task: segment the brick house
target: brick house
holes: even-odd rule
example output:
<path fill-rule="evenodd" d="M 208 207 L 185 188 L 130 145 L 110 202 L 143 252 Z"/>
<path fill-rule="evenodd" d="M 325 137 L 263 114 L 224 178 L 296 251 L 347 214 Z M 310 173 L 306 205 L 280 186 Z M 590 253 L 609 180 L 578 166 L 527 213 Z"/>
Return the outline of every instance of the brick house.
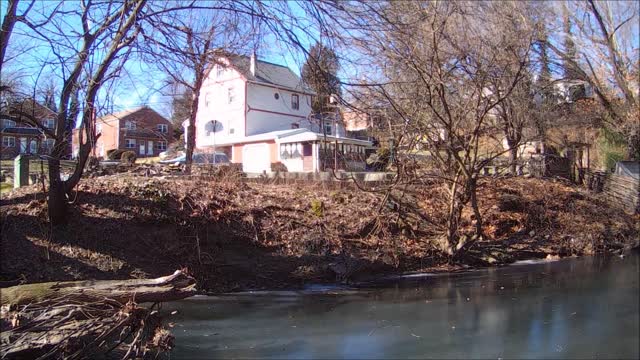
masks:
<path fill-rule="evenodd" d="M 166 150 L 172 139 L 173 127 L 170 121 L 149 107 L 141 107 L 103 116 L 96 120 L 96 133 L 100 135 L 94 147 L 94 157 L 105 158 L 108 151 L 114 149 L 130 150 L 135 152 L 138 157 L 153 157 Z M 73 132 L 73 158 L 77 157 L 79 149 L 78 128 Z"/>
<path fill-rule="evenodd" d="M 45 154 L 50 154 L 54 144 L 54 139 L 48 138 L 42 130 L 34 125 L 15 121 L 5 116 L 0 115 L 0 158 L 5 159 L 11 159 L 15 157 L 19 154 L 40 155 Z M 53 131 L 55 128 L 56 114 L 47 108 L 31 100 L 27 100 L 17 105 L 26 110 L 39 121 L 41 125 Z"/>

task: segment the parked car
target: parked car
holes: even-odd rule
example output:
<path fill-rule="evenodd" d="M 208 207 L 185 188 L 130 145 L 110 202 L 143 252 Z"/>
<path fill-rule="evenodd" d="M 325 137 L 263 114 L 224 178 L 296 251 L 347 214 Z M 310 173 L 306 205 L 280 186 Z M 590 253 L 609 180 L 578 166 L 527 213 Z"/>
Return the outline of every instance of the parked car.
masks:
<path fill-rule="evenodd" d="M 229 164 L 230 162 L 226 154 L 224 153 L 197 153 L 193 155 L 193 164 L 212 164 L 216 165 L 225 164 Z M 167 164 L 182 165 L 186 164 L 186 155 L 184 155 L 171 159 L 169 159 L 160 161 L 161 164 Z"/>

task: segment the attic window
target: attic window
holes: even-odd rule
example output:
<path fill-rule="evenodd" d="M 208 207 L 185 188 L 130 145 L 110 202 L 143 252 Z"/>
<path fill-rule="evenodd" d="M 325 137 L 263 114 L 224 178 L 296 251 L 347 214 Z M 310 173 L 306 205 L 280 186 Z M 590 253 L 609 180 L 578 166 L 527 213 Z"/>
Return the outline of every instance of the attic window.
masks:
<path fill-rule="evenodd" d="M 278 92 L 276 92 L 274 93 L 274 97 L 277 101 L 278 100 L 280 96 Z"/>

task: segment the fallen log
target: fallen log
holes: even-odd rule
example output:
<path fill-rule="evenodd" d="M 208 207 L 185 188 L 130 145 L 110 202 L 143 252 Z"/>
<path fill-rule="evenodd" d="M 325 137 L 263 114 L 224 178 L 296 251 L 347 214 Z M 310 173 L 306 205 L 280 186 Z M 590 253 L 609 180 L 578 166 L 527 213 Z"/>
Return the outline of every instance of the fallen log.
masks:
<path fill-rule="evenodd" d="M 166 302 L 185 298 L 195 294 L 195 279 L 178 270 L 174 274 L 154 279 L 143 279 L 121 280 L 58 282 L 39 283 L 15 286 L 0 290 L 1 305 L 21 305 L 68 297 L 76 301 L 93 301 L 108 298 L 123 303 L 123 304 L 134 298 L 136 303 L 153 302 Z"/>
<path fill-rule="evenodd" d="M 98 357 L 131 358 L 143 357 L 172 349 L 173 338 L 163 326 L 154 307 L 160 302 L 182 299 L 195 294 L 195 280 L 181 271 L 177 271 L 172 275 L 154 279 L 114 281 L 93 281 L 57 282 L 16 286 L 2 290 L 2 312 L 0 316 L 0 355 L 1 359 L 22 358 L 93 358 Z M 143 302 L 155 303 L 148 308 L 137 306 Z"/>

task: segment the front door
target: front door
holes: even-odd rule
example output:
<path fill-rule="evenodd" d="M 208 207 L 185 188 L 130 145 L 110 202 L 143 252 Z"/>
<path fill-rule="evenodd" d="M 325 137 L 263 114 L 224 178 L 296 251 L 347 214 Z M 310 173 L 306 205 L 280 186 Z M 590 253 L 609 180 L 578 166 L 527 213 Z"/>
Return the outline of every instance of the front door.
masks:
<path fill-rule="evenodd" d="M 148 141 L 147 146 L 147 155 L 153 155 L 153 141 Z"/>
<path fill-rule="evenodd" d="M 139 146 L 139 153 L 141 156 L 145 155 L 145 146 L 144 142 L 141 142 Z"/>

